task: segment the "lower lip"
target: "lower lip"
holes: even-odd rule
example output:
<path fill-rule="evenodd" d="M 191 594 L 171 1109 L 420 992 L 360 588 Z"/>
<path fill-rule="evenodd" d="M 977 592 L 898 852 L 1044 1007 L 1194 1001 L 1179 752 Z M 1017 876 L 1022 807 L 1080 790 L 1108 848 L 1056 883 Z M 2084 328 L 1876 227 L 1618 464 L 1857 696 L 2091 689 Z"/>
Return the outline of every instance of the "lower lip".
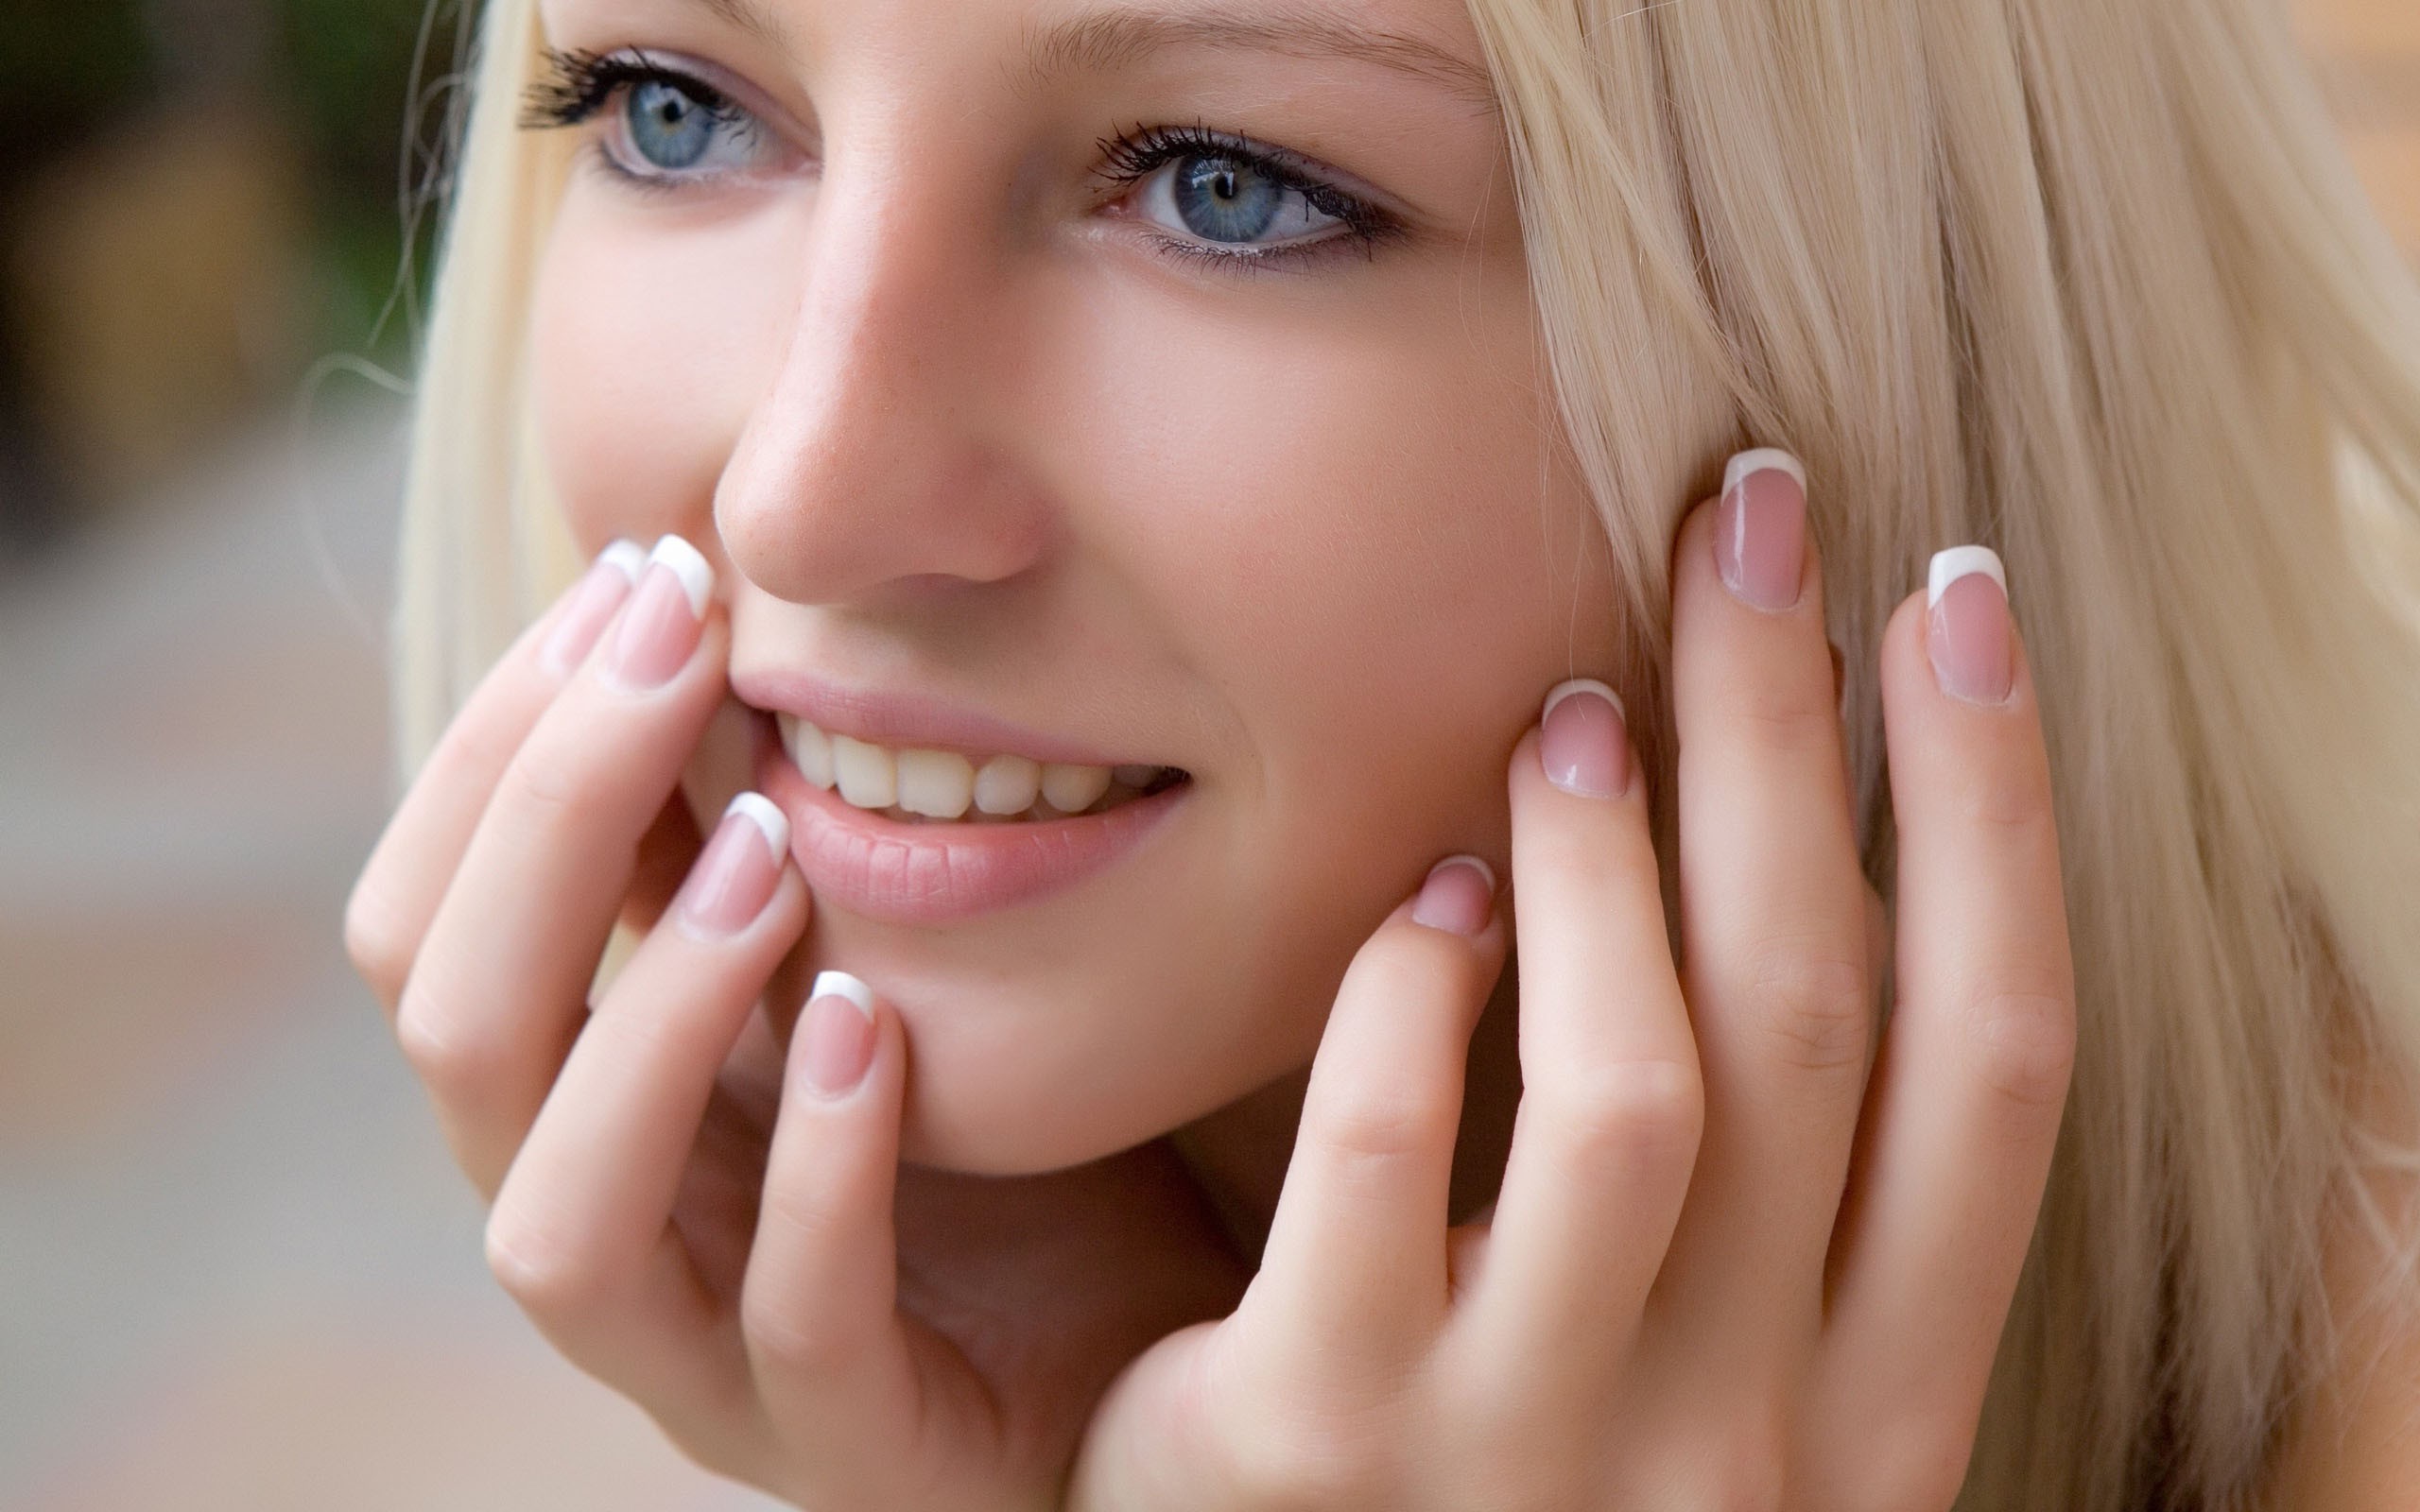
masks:
<path fill-rule="evenodd" d="M 937 822 L 908 825 L 854 806 L 804 779 L 766 723 L 757 731 L 756 783 L 792 820 L 791 850 L 818 902 L 878 922 L 936 925 L 1033 901 L 1094 876 L 1139 848 L 1192 789 L 1190 780 L 1097 815 L 995 824 Z"/>

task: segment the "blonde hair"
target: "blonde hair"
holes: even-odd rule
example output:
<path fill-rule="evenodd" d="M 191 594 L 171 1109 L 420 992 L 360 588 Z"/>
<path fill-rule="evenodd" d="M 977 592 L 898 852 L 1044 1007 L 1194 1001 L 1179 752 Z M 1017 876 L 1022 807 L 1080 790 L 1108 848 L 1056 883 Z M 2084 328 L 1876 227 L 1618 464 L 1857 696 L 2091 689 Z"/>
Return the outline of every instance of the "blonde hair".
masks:
<path fill-rule="evenodd" d="M 2003 555 L 2048 720 L 2081 1002 L 2079 1057 L 2048 1194 L 2002 1344 L 1961 1506 L 2059 1510 L 2251 1505 L 2293 1405 L 2342 1361 L 2322 1270 L 2323 1239 L 2349 1215 L 2393 1263 L 2378 1305 L 2407 1308 L 2420 1236 L 2392 1223 L 2364 1173 L 2420 1166 L 2370 1111 L 2420 1088 L 2420 291 L 2360 192 L 2282 17 L 2268 0 L 1700 0 L 1693 4 L 1468 0 L 1505 110 L 1540 327 L 1572 452 L 1604 519 L 1640 631 L 1632 686 L 1660 684 L 1671 524 L 1739 445 L 1784 444 L 1808 464 L 1834 637 L 1847 652 L 1849 744 L 1869 870 L 1889 897 L 1893 843 L 1875 670 L 1880 627 L 1937 546 L 1982 541 Z M 575 565 L 529 440 L 521 335 L 564 145 L 514 125 L 538 41 L 533 0 L 491 0 L 421 375 L 400 602 L 399 701 L 407 766 L 517 626 Z M 1672 853 L 1668 730 L 1643 713 L 1637 735 L 1666 796 L 1658 841 Z"/>

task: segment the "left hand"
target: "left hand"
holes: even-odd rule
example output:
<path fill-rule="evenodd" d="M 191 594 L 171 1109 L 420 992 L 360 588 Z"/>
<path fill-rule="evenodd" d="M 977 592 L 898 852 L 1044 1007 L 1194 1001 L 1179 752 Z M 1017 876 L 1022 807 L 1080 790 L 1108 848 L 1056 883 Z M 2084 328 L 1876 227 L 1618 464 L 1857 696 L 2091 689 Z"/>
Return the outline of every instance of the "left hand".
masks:
<path fill-rule="evenodd" d="M 1414 922 L 1408 900 L 1357 954 L 1328 1020 L 1262 1265 L 1232 1315 L 1164 1338 L 1116 1380 L 1086 1431 L 1067 1504 L 1090 1512 L 1768 1508 L 1802 1512 L 1942 1512 L 1962 1484 L 1990 1370 L 2044 1190 L 2073 1061 L 2075 998 L 2047 758 L 2026 657 L 1989 576 L 1959 577 L 1931 612 L 1921 591 L 1900 604 L 1882 640 L 1881 671 L 1898 851 L 1893 1012 L 1872 1061 L 1878 952 L 1870 948 L 1815 557 L 1790 474 L 1761 471 L 1742 490 L 1755 537 L 1743 596 L 1718 567 L 1716 503 L 1694 509 L 1679 536 L 1673 574 L 1682 964 L 1668 948 L 1643 776 L 1610 704 L 1595 722 L 1609 798 L 1550 782 L 1586 735 L 1586 716 L 1524 734 L 1509 764 L 1524 1091 L 1500 1195 L 1491 1213 L 1449 1231 L 1445 1212 L 1467 1040 L 1503 958 L 1505 925 L 1493 910 L 1473 934 Z M 1998 702 L 1949 695 L 1935 658 L 2008 692 Z"/>

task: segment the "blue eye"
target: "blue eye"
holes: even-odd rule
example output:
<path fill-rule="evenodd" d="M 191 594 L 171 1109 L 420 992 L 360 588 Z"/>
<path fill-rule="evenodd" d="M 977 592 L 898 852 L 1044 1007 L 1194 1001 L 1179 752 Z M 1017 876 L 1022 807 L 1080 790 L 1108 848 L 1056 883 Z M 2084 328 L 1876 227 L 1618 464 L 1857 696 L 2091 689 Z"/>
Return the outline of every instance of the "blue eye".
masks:
<path fill-rule="evenodd" d="M 764 135 L 760 123 L 744 110 L 692 81 L 660 75 L 630 82 L 618 119 L 626 143 L 640 161 L 633 171 L 659 176 L 690 176 L 703 172 L 753 167 Z"/>
<path fill-rule="evenodd" d="M 1288 242 L 1344 222 L 1318 209 L 1302 190 L 1271 179 L 1248 161 L 1229 154 L 1194 154 L 1171 160 L 1170 172 L 1161 178 L 1142 196 L 1147 208 L 1173 215 L 1178 229 L 1217 244 L 1266 245 L 1265 240 Z"/>
<path fill-rule="evenodd" d="M 1137 206 L 1154 226 L 1179 234 L 1150 234 L 1167 254 L 1226 270 L 1257 272 L 1357 249 L 1365 257 L 1408 233 L 1397 216 L 1328 180 L 1319 167 L 1282 148 L 1252 146 L 1197 125 L 1150 128 L 1099 140 L 1111 182 L 1138 185 Z"/>

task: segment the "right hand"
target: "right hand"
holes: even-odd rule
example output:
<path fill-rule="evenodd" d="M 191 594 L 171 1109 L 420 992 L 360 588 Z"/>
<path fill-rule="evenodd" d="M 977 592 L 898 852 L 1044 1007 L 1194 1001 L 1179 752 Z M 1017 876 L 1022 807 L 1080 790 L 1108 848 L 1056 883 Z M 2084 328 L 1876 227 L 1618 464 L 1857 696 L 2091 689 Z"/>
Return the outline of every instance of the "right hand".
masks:
<path fill-rule="evenodd" d="M 896 1154 L 908 1048 L 896 1012 L 877 1003 L 862 1074 L 837 1094 L 811 1085 L 808 1048 L 850 1038 L 790 1031 L 796 1013 L 768 1013 L 763 998 L 808 922 L 812 901 L 798 869 L 742 815 L 728 816 L 703 854 L 677 783 L 726 690 L 730 624 L 708 592 L 697 614 L 679 571 L 616 547 L 506 652 L 447 730 L 372 853 L 347 907 L 346 944 L 433 1100 L 455 1159 L 491 1206 L 485 1239 L 490 1267 L 544 1334 L 576 1365 L 639 1402 L 693 1461 L 804 1506 L 1054 1508 L 1085 1420 L 1116 1371 L 1164 1334 L 1232 1310 L 1248 1277 L 1165 1143 L 1042 1177 L 974 1178 L 901 1166 Z M 616 919 L 646 929 L 644 939 L 596 1004 L 588 996 Z M 712 581 L 703 560 L 676 545 L 695 585 Z"/>

